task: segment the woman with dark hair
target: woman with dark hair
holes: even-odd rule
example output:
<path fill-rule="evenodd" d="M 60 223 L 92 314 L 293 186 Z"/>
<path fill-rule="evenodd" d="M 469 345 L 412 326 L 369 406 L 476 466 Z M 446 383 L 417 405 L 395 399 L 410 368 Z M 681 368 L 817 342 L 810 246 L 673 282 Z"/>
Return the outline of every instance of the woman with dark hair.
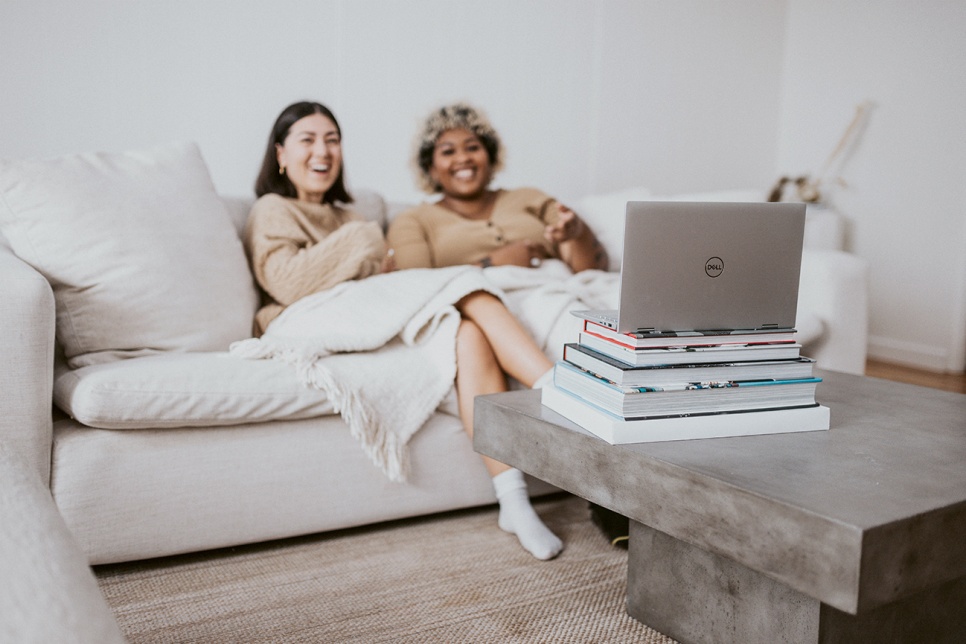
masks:
<path fill-rule="evenodd" d="M 560 259 L 575 273 L 588 269 L 607 270 L 608 256 L 592 231 L 572 210 L 537 189 L 493 190 L 490 183 L 503 164 L 503 150 L 499 135 L 481 111 L 465 103 L 442 106 L 428 115 L 416 140 L 414 162 L 419 188 L 430 194 L 441 194 L 437 201 L 423 204 L 400 215 L 390 225 L 387 238 L 394 250 L 396 263 L 400 269 L 474 264 L 482 267 L 512 265 L 537 268 L 546 257 Z M 627 518 L 591 503 L 592 519 L 615 544 L 626 544 Z"/>
<path fill-rule="evenodd" d="M 255 318 L 255 334 L 260 335 L 285 308 L 306 295 L 327 289 L 347 280 L 360 279 L 393 269 L 392 257 L 388 255 L 382 231 L 376 223 L 370 222 L 342 206 L 353 201 L 345 186 L 341 146 L 341 130 L 332 112 L 320 103 L 298 102 L 284 109 L 273 126 L 255 187 L 258 198 L 247 220 L 245 240 L 254 275 L 264 294 L 263 303 Z"/>
<path fill-rule="evenodd" d="M 253 273 L 267 300 L 256 316 L 256 335 L 262 335 L 286 308 L 300 300 L 350 280 L 358 280 L 395 270 L 393 260 L 378 223 L 368 222 L 345 206 L 353 201 L 344 184 L 341 131 L 333 114 L 319 103 L 295 103 L 284 110 L 274 124 L 256 185 L 258 199 L 251 210 L 244 237 Z M 467 432 L 473 434 L 473 399 L 478 395 L 507 390 L 505 372 L 530 387 L 552 374 L 552 364 L 497 296 L 478 288 L 476 281 L 454 305 L 462 317 L 456 335 L 456 387 L 460 417 Z M 562 551 L 562 543 L 541 521 L 531 506 L 522 472 L 484 457 L 500 506 L 499 527 L 517 536 L 522 546 L 539 559 L 550 559 Z M 378 308 L 381 302 L 373 301 L 370 308 Z"/>
<path fill-rule="evenodd" d="M 294 124 L 304 118 L 316 114 L 321 115 L 330 122 L 334 129 L 334 135 L 341 141 L 341 130 L 332 112 L 325 106 L 319 103 L 306 101 L 292 104 L 281 113 L 273 126 L 261 168 L 255 186 L 256 196 L 260 197 L 268 193 L 272 193 L 291 198 L 298 197 L 297 187 L 285 174 L 285 167 L 279 159 L 278 148 L 284 146 L 285 140 Z M 340 169 L 330 189 L 324 195 L 324 203 L 351 203 L 352 199 L 345 186 L 344 177 L 344 165 Z"/>
<path fill-rule="evenodd" d="M 498 134 L 480 110 L 464 103 L 455 103 L 433 111 L 426 119 L 417 139 L 414 158 L 418 183 L 425 192 L 442 195 L 437 201 L 423 204 L 398 216 L 389 228 L 388 239 L 395 252 L 399 268 L 438 267 L 466 264 L 483 266 L 510 265 L 538 267 L 545 258 L 560 258 L 574 273 L 588 269 L 606 269 L 608 261 L 605 250 L 589 227 L 570 209 L 537 189 L 494 190 L 489 187 L 494 175 L 502 168 L 502 146 Z"/>

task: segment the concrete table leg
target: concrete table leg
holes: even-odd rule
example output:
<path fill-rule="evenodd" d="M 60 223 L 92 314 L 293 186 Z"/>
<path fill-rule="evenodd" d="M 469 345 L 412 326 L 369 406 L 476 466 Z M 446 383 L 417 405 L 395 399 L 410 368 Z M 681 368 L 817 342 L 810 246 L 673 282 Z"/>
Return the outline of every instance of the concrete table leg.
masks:
<path fill-rule="evenodd" d="M 908 642 L 966 642 L 966 579 L 956 580 L 906 599 L 855 615 L 840 611 L 731 560 L 696 547 L 632 520 L 630 532 L 627 595 L 627 614 L 655 629 L 682 642 L 706 643 L 793 642 L 797 643 Z"/>

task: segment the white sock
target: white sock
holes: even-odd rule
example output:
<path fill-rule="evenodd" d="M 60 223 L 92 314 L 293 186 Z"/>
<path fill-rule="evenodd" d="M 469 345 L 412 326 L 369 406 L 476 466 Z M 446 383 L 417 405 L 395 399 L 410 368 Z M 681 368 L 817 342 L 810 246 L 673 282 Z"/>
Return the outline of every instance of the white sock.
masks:
<path fill-rule="evenodd" d="M 492 481 L 500 507 L 498 524 L 501 529 L 517 536 L 522 546 L 535 557 L 542 560 L 552 559 L 564 549 L 561 540 L 548 529 L 540 519 L 533 508 L 528 497 L 527 487 L 522 471 L 512 468 L 493 477 Z"/>
<path fill-rule="evenodd" d="M 531 389 L 541 389 L 549 384 L 553 382 L 554 369 L 551 368 L 537 379 L 534 383 Z"/>

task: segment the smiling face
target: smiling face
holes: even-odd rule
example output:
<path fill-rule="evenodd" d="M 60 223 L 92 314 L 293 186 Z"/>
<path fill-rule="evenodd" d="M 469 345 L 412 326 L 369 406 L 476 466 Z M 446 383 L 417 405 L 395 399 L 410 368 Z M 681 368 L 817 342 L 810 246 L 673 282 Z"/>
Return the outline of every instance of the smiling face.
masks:
<path fill-rule="evenodd" d="M 334 184 L 340 175 L 342 164 L 341 135 L 335 123 L 323 114 L 315 113 L 300 119 L 292 125 L 282 144 L 275 146 L 279 167 L 284 169 L 289 179 L 296 188 L 298 200 L 321 203 L 325 194 Z"/>
<path fill-rule="evenodd" d="M 432 165 L 430 169 L 430 177 L 439 185 L 444 196 L 462 199 L 469 199 L 479 197 L 484 193 L 492 178 L 492 165 L 487 151 L 480 139 L 470 131 L 463 129 L 450 129 L 440 135 L 435 144 Z"/>

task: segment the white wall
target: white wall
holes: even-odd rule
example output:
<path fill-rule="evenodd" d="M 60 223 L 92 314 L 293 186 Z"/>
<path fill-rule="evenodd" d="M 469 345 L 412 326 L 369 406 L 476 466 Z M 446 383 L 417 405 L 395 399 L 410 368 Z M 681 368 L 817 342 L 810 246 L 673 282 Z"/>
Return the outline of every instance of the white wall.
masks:
<path fill-rule="evenodd" d="M 833 204 L 849 221 L 849 245 L 870 264 L 870 356 L 936 370 L 962 371 L 966 358 L 966 98 L 966 3 L 942 0 L 885 2 L 825 0 L 790 0 L 787 17 L 783 99 L 778 159 L 780 172 L 819 173 L 858 104 L 868 100 L 874 104 L 861 139 L 851 156 L 832 170 L 846 181 L 846 188 L 830 185 Z"/>
<path fill-rule="evenodd" d="M 505 140 L 508 164 L 499 181 L 508 186 L 535 185 L 569 202 L 591 192 L 643 185 L 658 193 L 769 186 L 780 172 L 813 171 L 823 162 L 858 101 L 870 98 L 878 102 L 865 139 L 845 169 L 851 191 L 835 195 L 836 204 L 852 222 L 851 247 L 872 263 L 872 354 L 941 369 L 961 369 L 966 338 L 966 265 L 963 258 L 963 85 L 966 57 L 954 37 L 966 29 L 961 3 L 768 0 L 604 0 L 458 0 L 337 0 L 302 2 L 291 0 L 32 0 L 0 0 L 0 158 L 45 157 L 84 151 L 137 149 L 178 139 L 198 141 L 219 191 L 249 195 L 269 129 L 277 113 L 290 102 L 310 97 L 329 104 L 342 121 L 350 184 L 377 188 L 394 200 L 419 200 L 409 166 L 410 145 L 419 121 L 432 106 L 459 98 L 484 106 Z"/>
<path fill-rule="evenodd" d="M 667 2 L 559 0 L 521 1 L 380 0 L 301 2 L 290 0 L 167 0 L 153 3 L 124 0 L 0 0 L 0 156 L 41 157 L 90 150 L 124 150 L 180 139 L 199 141 L 219 190 L 248 195 L 272 120 L 287 103 L 309 97 L 332 106 L 343 125 L 349 177 L 353 185 L 377 187 L 393 199 L 419 199 L 408 164 L 411 142 L 421 117 L 440 103 L 466 98 L 484 107 L 505 139 L 509 162 L 501 180 L 507 185 L 535 185 L 568 201 L 594 190 L 643 184 L 660 191 L 768 183 L 773 173 L 779 101 L 783 5 L 769 0 Z"/>

